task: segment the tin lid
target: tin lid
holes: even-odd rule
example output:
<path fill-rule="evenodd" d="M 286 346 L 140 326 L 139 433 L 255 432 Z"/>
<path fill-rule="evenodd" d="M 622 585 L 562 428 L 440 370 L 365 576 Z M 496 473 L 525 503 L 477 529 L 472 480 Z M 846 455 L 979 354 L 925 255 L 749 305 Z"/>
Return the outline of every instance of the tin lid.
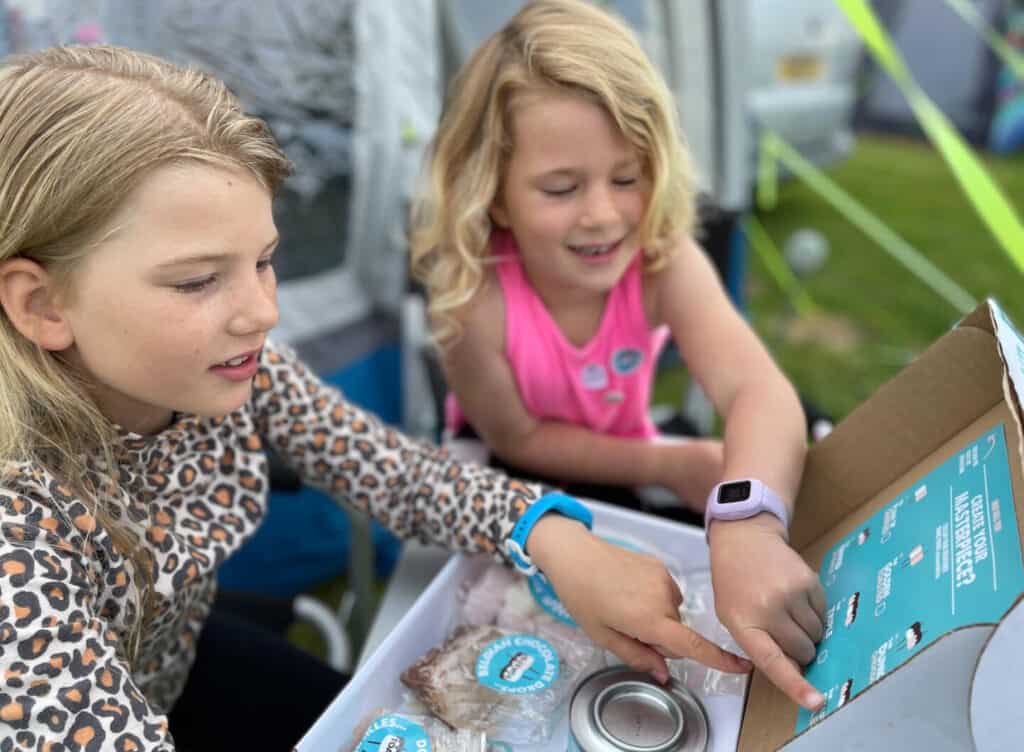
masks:
<path fill-rule="evenodd" d="M 570 726 L 574 739 L 584 752 L 703 752 L 707 747 L 708 727 L 706 716 L 699 702 L 685 687 L 674 681 L 664 686 L 658 684 L 645 674 L 620 665 L 591 674 L 578 687 L 570 705 Z"/>

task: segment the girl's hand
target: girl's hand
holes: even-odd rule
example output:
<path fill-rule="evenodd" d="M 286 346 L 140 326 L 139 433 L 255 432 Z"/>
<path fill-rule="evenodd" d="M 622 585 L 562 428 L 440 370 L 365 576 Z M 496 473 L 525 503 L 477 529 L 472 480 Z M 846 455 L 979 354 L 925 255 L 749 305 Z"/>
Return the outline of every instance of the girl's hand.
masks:
<path fill-rule="evenodd" d="M 750 662 L 725 651 L 681 623 L 678 610 L 683 599 L 677 585 L 662 563 L 653 557 L 624 549 L 590 534 L 582 524 L 557 514 L 547 514 L 536 523 L 527 543 L 529 555 L 550 581 L 562 602 L 579 625 L 596 644 L 609 650 L 634 669 L 649 672 L 663 684 L 669 676 L 665 657 L 688 657 L 725 672 L 740 673 L 751 670 Z"/>
<path fill-rule="evenodd" d="M 713 583 L 717 613 L 720 620 L 757 667 L 791 699 L 811 711 L 817 710 L 826 699 L 803 677 L 800 667 L 814 660 L 816 652 L 815 644 L 822 639 L 826 607 L 824 591 L 816 574 L 788 544 L 782 524 L 768 513 L 746 520 L 727 522 L 713 521 L 709 532 Z"/>

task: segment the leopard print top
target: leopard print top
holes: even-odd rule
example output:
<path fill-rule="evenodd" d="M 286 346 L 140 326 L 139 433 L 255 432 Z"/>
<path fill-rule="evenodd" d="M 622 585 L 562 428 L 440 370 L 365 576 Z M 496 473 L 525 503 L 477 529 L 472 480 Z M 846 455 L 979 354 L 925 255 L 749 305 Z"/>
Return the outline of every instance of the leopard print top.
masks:
<path fill-rule="evenodd" d="M 165 714 L 179 696 L 195 655 L 196 640 L 214 599 L 217 567 L 255 533 L 265 513 L 267 492 L 266 464 L 261 436 L 309 483 L 366 511 L 394 533 L 467 551 L 503 556 L 501 544 L 525 509 L 541 494 L 541 488 L 515 481 L 489 469 L 457 463 L 439 448 L 410 439 L 345 400 L 338 391 L 323 384 L 287 350 L 267 344 L 249 404 L 216 420 L 183 415 L 159 435 L 123 434 L 116 449 L 122 498 L 112 512 L 149 544 L 155 556 L 155 605 L 129 667 L 126 639 L 136 614 L 132 567 L 85 504 L 44 468 L 19 464 L 0 487 L 0 750 L 172 750 Z"/>

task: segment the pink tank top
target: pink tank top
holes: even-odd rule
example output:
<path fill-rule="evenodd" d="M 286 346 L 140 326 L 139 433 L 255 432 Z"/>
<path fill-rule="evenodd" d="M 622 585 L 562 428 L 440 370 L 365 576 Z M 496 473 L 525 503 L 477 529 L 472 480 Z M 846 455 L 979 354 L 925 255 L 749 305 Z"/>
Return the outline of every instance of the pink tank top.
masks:
<path fill-rule="evenodd" d="M 580 348 L 568 341 L 525 276 L 514 239 L 508 232 L 494 232 L 491 249 L 498 259 L 496 269 L 505 300 L 506 356 L 525 407 L 535 418 L 572 423 L 604 434 L 628 438 L 652 438 L 658 433 L 648 414 L 651 387 L 658 357 L 669 335 L 668 327 L 651 328 L 645 315 L 642 284 L 643 254 L 638 255 L 608 297 L 597 334 Z M 446 402 L 446 424 L 455 432 L 467 421 L 452 394 Z"/>

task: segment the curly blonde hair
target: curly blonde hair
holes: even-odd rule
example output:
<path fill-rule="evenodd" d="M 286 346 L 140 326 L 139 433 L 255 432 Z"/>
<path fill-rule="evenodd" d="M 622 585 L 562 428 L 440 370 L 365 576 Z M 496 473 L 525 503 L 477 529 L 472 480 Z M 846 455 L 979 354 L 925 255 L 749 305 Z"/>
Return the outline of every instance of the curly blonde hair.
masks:
<path fill-rule="evenodd" d="M 185 69 L 145 54 L 121 48 L 97 46 L 55 48 L 8 58 L 0 66 L 0 262 L 20 256 L 40 264 L 65 292 L 77 267 L 102 238 L 111 220 L 138 184 L 155 169 L 169 164 L 192 163 L 246 170 L 274 194 L 292 168 L 262 120 L 244 114 L 238 101 L 219 80 L 199 71 Z M 115 429 L 88 395 L 87 375 L 73 370 L 60 357 L 23 336 L 0 306 L 0 471 L 20 462 L 42 465 L 91 503 L 93 516 L 110 534 L 119 551 L 131 561 L 138 586 L 137 620 L 126 640 L 125 655 L 130 660 L 143 623 L 153 578 L 151 556 L 137 533 L 121 519 L 117 506 L 124 492 L 117 484 Z M 107 477 L 100 477 L 85 463 L 87 455 L 99 459 Z"/>
<path fill-rule="evenodd" d="M 648 271 L 656 271 L 678 247 L 678 240 L 692 230 L 695 218 L 694 177 L 690 158 L 684 145 L 674 99 L 627 25 L 583 0 L 533 0 L 477 49 L 453 80 L 412 213 L 411 257 L 412 273 L 426 288 L 435 341 L 445 347 L 460 336 L 459 310 L 473 298 L 482 283 L 492 227 L 489 213 L 514 146 L 511 135 L 513 109 L 524 94 L 550 91 L 576 93 L 605 108 L 627 140 L 641 155 L 652 186 L 640 230 Z"/>

